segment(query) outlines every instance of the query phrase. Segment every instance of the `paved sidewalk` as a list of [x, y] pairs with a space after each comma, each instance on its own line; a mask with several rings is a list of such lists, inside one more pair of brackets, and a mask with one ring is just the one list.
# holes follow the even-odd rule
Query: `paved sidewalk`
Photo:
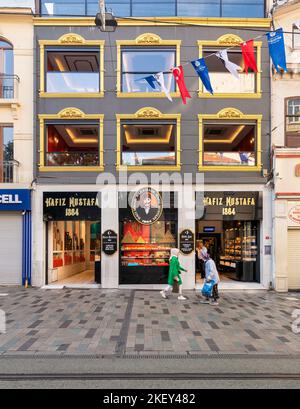
[[162, 299], [158, 291], [124, 290], [48, 290], [0, 287], [0, 307], [6, 313], [7, 323], [7, 330], [5, 334], [0, 334], [0, 354], [11, 355], [39, 354], [43, 355], [56, 354], [68, 355], [79, 354], [127, 356], [138, 354], [142, 355], [195, 354], [288, 354], [300, 355], [300, 334], [294, 334], [291, 329], [293, 311], [300, 308], [300, 293], [286, 295], [269, 292], [249, 293], [245, 292], [233, 293], [226, 292], [221, 295], [220, 306], [200, 305], [194, 291], [186, 292], [189, 300], [179, 302], [175, 295], [166, 300]]

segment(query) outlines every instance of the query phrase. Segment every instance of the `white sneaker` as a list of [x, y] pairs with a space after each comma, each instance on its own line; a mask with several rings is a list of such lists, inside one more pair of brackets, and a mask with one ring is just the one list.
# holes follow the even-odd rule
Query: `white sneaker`
[[220, 304], [216, 301], [210, 301], [209, 304], [214, 306], [218, 306]]
[[182, 295], [179, 295], [178, 298], [178, 300], [187, 300], [187, 298]]
[[163, 289], [161, 292], [160, 290], [160, 293], [164, 299], [167, 299], [168, 298], [165, 292], [164, 291]]

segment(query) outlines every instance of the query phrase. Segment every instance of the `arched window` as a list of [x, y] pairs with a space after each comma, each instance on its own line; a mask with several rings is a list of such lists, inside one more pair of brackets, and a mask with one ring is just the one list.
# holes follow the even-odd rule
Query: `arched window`
[[13, 51], [13, 46], [6, 40], [0, 37], [0, 98], [14, 98], [14, 80]]

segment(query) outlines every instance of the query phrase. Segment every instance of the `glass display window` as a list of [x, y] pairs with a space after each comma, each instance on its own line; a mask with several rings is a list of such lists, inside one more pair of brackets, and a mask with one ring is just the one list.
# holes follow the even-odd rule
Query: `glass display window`
[[124, 209], [120, 209], [120, 284], [154, 284], [165, 283], [167, 278], [169, 265], [170, 252], [171, 248], [177, 247], [178, 223], [177, 224], [178, 211], [174, 206], [174, 194], [171, 192], [170, 208], [164, 208], [159, 219], [150, 225], [140, 223], [134, 217], [130, 206]]

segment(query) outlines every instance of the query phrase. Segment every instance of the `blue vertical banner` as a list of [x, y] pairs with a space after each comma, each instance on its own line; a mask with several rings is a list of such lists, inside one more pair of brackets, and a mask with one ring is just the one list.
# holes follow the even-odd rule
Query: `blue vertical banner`
[[22, 285], [31, 285], [32, 258], [32, 220], [30, 211], [26, 211], [23, 216], [23, 222], [22, 253]]
[[284, 29], [280, 28], [272, 32], [268, 32], [267, 35], [268, 44], [270, 56], [272, 60], [274, 66], [277, 72], [279, 72], [283, 69], [287, 73], [286, 60], [285, 48], [284, 41], [284, 37], [283, 30]]
[[207, 91], [213, 94], [213, 91], [210, 80], [208, 69], [204, 58], [202, 58], [191, 62], [195, 70], [199, 76], [205, 87]]

